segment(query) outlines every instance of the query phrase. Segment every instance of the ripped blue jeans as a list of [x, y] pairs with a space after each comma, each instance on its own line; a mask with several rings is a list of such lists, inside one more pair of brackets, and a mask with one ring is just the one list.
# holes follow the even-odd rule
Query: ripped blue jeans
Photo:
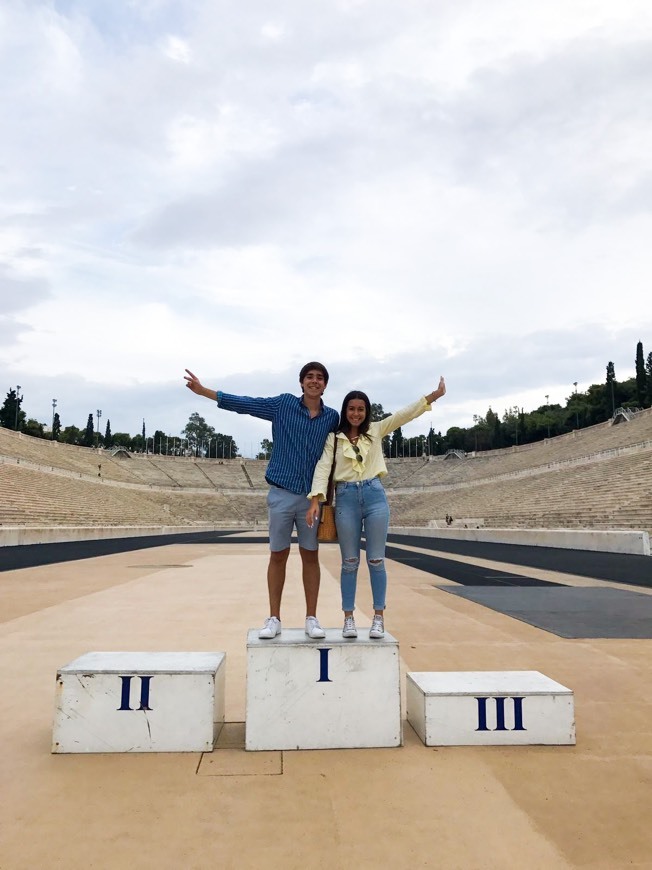
[[366, 558], [370, 576], [374, 610], [384, 610], [386, 605], [387, 575], [385, 565], [385, 550], [389, 520], [389, 508], [384, 489], [378, 477], [358, 483], [338, 483], [336, 489], [335, 516], [342, 561], [341, 576], [342, 610], [354, 611], [363, 529], [366, 541]]

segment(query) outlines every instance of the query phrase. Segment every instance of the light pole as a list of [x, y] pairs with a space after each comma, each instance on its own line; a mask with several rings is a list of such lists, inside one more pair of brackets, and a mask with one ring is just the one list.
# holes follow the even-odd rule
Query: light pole
[[[550, 424], [548, 414], [547, 415], [547, 437], [550, 438]], [[546, 408], [548, 408], [549, 404], [549, 394], [545, 394], [546, 402]]]
[[21, 386], [17, 384], [16, 393], [15, 418], [15, 425], [14, 430], [18, 432], [18, 423], [19, 401], [19, 393]]
[[96, 443], [96, 450], [99, 446], [99, 430], [100, 422], [99, 424], [100, 419], [102, 416], [102, 410], [98, 409], [96, 411], [97, 420]]
[[54, 435], [55, 415], [55, 411], [57, 404], [57, 400], [53, 398], [52, 403], [52, 422], [51, 439], [54, 440]]

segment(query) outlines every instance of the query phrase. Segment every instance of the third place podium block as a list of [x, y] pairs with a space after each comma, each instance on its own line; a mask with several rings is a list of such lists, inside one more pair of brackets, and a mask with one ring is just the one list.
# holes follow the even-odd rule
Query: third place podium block
[[301, 629], [287, 629], [272, 640], [259, 640], [257, 630], [249, 630], [247, 642], [246, 750], [268, 750], [390, 747], [401, 746], [400, 674], [398, 641], [390, 635], [378, 640], [369, 639], [367, 630], [359, 630], [358, 639], [343, 639], [340, 629], [328, 629], [323, 640], [310, 640]]
[[463, 745], [524, 745], [543, 744], [552, 745], [575, 744], [574, 698], [571, 690], [537, 671], [477, 671], [473, 672], [424, 672], [408, 673], [406, 693], [407, 718], [426, 746]]

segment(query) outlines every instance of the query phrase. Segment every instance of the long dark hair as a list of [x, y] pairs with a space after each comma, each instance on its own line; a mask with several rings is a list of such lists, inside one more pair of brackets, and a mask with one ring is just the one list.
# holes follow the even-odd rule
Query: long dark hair
[[369, 398], [364, 392], [357, 390], [353, 390], [346, 395], [343, 401], [337, 432], [341, 432], [348, 436], [351, 430], [351, 425], [347, 418], [347, 409], [349, 401], [356, 399], [364, 401], [366, 411], [364, 419], [358, 428], [359, 435], [369, 438], [368, 431], [371, 420], [371, 404]]

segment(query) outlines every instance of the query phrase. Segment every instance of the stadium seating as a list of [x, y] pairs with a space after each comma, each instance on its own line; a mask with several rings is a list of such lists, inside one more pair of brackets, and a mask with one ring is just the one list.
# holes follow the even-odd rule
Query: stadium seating
[[[648, 409], [619, 424], [605, 423], [537, 443], [457, 457], [429, 457], [388, 459], [388, 475], [384, 480], [395, 526], [443, 525], [447, 513], [465, 525], [480, 525], [490, 528], [603, 528], [652, 530], [652, 502], [649, 495], [652, 478], [652, 410]], [[266, 522], [266, 460], [227, 460], [120, 453], [72, 446], [26, 436], [0, 427], [0, 525], [146, 525], [259, 524]]]

